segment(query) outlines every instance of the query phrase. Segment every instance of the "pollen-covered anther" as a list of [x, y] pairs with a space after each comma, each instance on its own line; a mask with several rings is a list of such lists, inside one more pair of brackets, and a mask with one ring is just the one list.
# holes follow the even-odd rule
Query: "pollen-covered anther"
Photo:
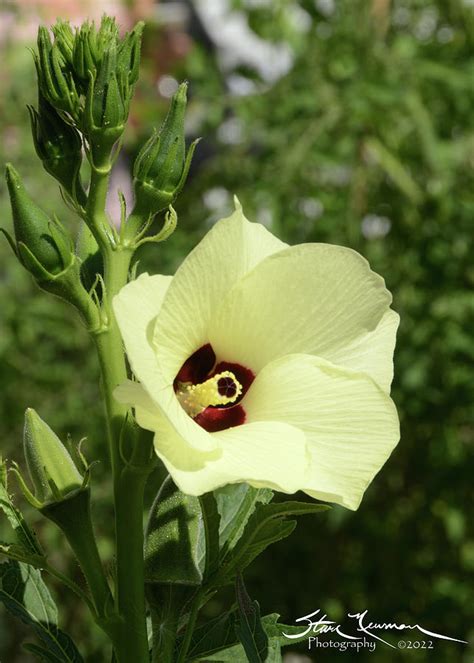
[[215, 375], [202, 383], [194, 385], [190, 383], [178, 383], [177, 396], [182, 406], [191, 417], [195, 417], [201, 412], [209, 406], [227, 405], [235, 402], [242, 393], [242, 386], [231, 371], [224, 371]]

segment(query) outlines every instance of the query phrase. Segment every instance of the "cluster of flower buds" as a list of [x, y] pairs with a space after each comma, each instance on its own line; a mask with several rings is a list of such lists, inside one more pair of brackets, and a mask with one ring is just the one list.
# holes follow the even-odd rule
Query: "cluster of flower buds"
[[[141, 39], [143, 24], [139, 24], [121, 39], [115, 19], [104, 16], [98, 29], [93, 22], [87, 22], [74, 31], [68, 22], [58, 21], [52, 29], [54, 40], [46, 28], [40, 28], [38, 35], [38, 53], [35, 57], [40, 93], [65, 121], [74, 124], [85, 136], [96, 159], [107, 156], [114, 144], [122, 134], [127, 119], [134, 86], [138, 79]], [[41, 107], [38, 112], [41, 119]]]
[[[171, 206], [184, 185], [197, 141], [186, 150], [184, 126], [187, 84], [182, 84], [174, 96], [167, 116], [159, 132], [155, 132], [139, 152], [133, 171], [135, 205], [127, 220], [126, 204], [122, 205], [122, 229], [118, 240], [108, 226], [107, 215], [91, 212], [90, 191], [94, 191], [93, 176], [107, 178], [128, 117], [131, 99], [139, 74], [142, 22], [121, 38], [115, 19], [104, 16], [99, 26], [90, 21], [77, 28], [72, 28], [68, 22], [58, 21], [49, 32], [44, 26], [39, 29], [35, 60], [38, 82], [38, 108], [29, 107], [33, 137], [36, 151], [46, 171], [58, 181], [67, 200], [86, 222], [88, 227], [74, 250], [72, 239], [56, 219], [52, 220], [30, 199], [16, 171], [8, 164], [6, 174], [14, 221], [14, 239], [8, 236], [11, 245], [22, 264], [32, 273], [42, 288], [76, 304], [86, 305], [81, 287], [99, 292], [103, 245], [99, 248], [96, 242], [109, 237], [135, 250], [144, 241], [163, 241], [176, 227], [177, 214], [171, 209], [166, 216], [161, 232], [151, 237], [145, 235], [155, 215]], [[91, 185], [88, 195], [81, 182], [81, 169], [84, 151], [92, 167]]]
[[160, 131], [154, 133], [140, 151], [135, 162], [133, 171], [134, 181], [135, 205], [134, 214], [142, 217], [153, 216], [173, 203], [185, 183], [194, 151], [197, 141], [192, 144], [186, 154], [184, 126], [187, 97], [187, 83], [182, 83], [173, 98], [169, 111]]

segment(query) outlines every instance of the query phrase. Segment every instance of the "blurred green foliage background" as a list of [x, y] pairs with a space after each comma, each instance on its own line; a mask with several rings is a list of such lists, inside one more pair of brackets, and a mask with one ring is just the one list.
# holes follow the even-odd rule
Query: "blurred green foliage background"
[[[369, 490], [357, 514], [335, 507], [329, 514], [301, 522], [294, 535], [263, 554], [247, 574], [247, 586], [266, 612], [279, 612], [287, 624], [320, 607], [333, 620], [344, 620], [346, 613], [367, 610], [374, 621], [418, 623], [431, 630], [474, 642], [474, 529], [473, 525], [474, 399], [474, 3], [464, 0], [304, 0], [300, 2], [249, 2], [238, 0], [228, 5], [229, 17], [239, 14], [258, 41], [290, 55], [285, 73], [269, 77], [247, 62], [226, 63], [196, 7], [188, 2], [185, 25], [178, 28], [151, 21], [145, 35], [143, 79], [138, 92], [123, 156], [131, 160], [151, 126], [160, 122], [169, 103], [156, 84], [186, 78], [190, 81], [189, 136], [203, 135], [188, 184], [178, 201], [179, 229], [164, 246], [143, 250], [139, 269], [170, 274], [215, 220], [231, 211], [233, 193], [238, 194], [248, 218], [262, 222], [288, 243], [329, 242], [350, 246], [362, 253], [385, 278], [401, 317], [393, 395], [401, 416], [401, 442]], [[2, 382], [0, 429], [2, 455], [20, 461], [22, 417], [26, 406], [35, 407], [57, 432], [87, 438], [90, 457], [103, 454], [97, 363], [86, 336], [66, 305], [39, 292], [2, 242], [0, 246], [0, 367]], [[3, 47], [0, 103], [2, 159], [14, 162], [37, 201], [75, 227], [54, 183], [43, 171], [33, 152], [25, 104], [34, 102], [34, 69], [26, 46], [6, 41]], [[375, 653], [360, 651], [356, 660], [472, 662], [474, 647], [436, 641], [434, 650], [401, 652], [379, 645]], [[78, 641], [89, 661], [100, 661], [100, 641], [71, 595], [62, 595], [64, 625]], [[95, 513], [105, 556], [110, 558], [107, 468], [105, 460], [96, 470]], [[9, 663], [31, 660], [20, 650], [21, 631], [0, 612], [0, 660]], [[36, 527], [60, 566], [74, 570], [74, 564], [53, 527], [36, 521]], [[178, 58], [164, 57], [179, 30], [190, 33], [189, 47]], [[322, 650], [310, 652], [310, 660], [336, 661], [344, 654]], [[0, 191], [2, 225], [11, 226], [8, 202], [3, 184]], [[225, 597], [217, 597], [209, 607], [209, 615], [222, 611]], [[150, 500], [159, 478], [148, 487]]]

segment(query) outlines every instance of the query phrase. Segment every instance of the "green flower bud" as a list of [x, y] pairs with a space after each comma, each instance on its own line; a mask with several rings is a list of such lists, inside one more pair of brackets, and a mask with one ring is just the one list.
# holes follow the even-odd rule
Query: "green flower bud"
[[91, 74], [95, 79], [106, 51], [113, 44], [118, 44], [118, 28], [114, 18], [103, 16], [99, 30], [97, 31], [94, 22], [88, 22], [84, 23], [76, 34], [73, 47], [73, 54], [72, 58], [73, 66], [79, 87], [85, 92], [86, 94]]
[[[98, 57], [98, 61], [100, 61], [108, 48], [112, 43], [117, 44], [119, 39], [119, 32], [117, 23], [115, 18], [104, 14], [102, 17], [96, 40]], [[95, 32], [95, 25], [94, 30]]]
[[65, 21], [58, 19], [55, 25], [51, 28], [55, 38], [55, 42], [58, 46], [59, 49], [65, 60], [68, 64], [72, 64], [75, 35], [68, 21]]
[[[67, 450], [56, 435], [32, 408], [25, 412], [24, 451], [29, 474], [34, 486], [35, 496], [31, 493], [18, 469], [13, 468], [26, 499], [46, 517], [58, 525], [62, 530], [78, 561], [88, 583], [97, 612], [102, 615], [112, 600], [107, 580], [98, 551], [92, 526], [89, 483], [90, 477], [89, 468], [85, 468], [84, 478], [80, 473]], [[81, 462], [86, 462], [79, 453]]]
[[27, 409], [25, 415], [24, 436], [23, 441], [25, 458], [29, 474], [34, 487], [35, 498], [43, 504], [60, 501], [83, 487], [84, 481], [66, 448], [54, 432], [39, 416], [33, 409]]
[[169, 111], [159, 133], [154, 133], [140, 151], [135, 162], [133, 171], [135, 198], [136, 202], [134, 214], [155, 214], [169, 206], [175, 199], [185, 183], [192, 157], [197, 141], [193, 142], [186, 156], [184, 128], [187, 83], [182, 83], [173, 98]]
[[79, 202], [85, 203], [85, 194], [81, 187], [79, 175], [82, 159], [82, 142], [79, 134], [73, 126], [65, 121], [40, 93], [37, 110], [30, 106], [28, 108], [30, 116], [33, 138], [37, 154], [42, 161], [45, 170], [58, 180], [63, 187], [75, 198], [79, 199]]
[[44, 97], [57, 109], [68, 113], [74, 118], [78, 118], [80, 111], [79, 97], [74, 80], [66, 59], [59, 45], [61, 42], [52, 43], [48, 30], [41, 26], [38, 31], [38, 53], [35, 58], [39, 86]]
[[78, 79], [78, 84], [83, 90], [87, 90], [88, 81], [91, 73], [95, 76], [97, 72], [98, 55], [96, 39], [97, 35], [93, 24], [86, 22], [81, 27], [74, 40], [73, 53], [73, 63], [74, 71]]
[[105, 53], [96, 78], [91, 74], [87, 95], [84, 122], [84, 131], [92, 137], [91, 148], [93, 152], [100, 152], [110, 150], [123, 132], [128, 115], [131, 92], [127, 76], [117, 70], [117, 51], [116, 44], [112, 43]]
[[50, 277], [61, 272], [69, 266], [74, 258], [70, 241], [57, 221], [51, 221], [42, 209], [37, 206], [29, 197], [18, 174], [11, 164], [6, 165], [6, 177], [10, 198], [13, 217], [15, 241], [11, 240], [12, 247], [22, 263], [39, 281], [46, 280]]
[[143, 33], [144, 23], [141, 22], [136, 25], [132, 31], [128, 33], [120, 44], [118, 49], [117, 62], [117, 70], [123, 75], [128, 77], [128, 82], [132, 87], [137, 82], [139, 75], [140, 57], [142, 33]]

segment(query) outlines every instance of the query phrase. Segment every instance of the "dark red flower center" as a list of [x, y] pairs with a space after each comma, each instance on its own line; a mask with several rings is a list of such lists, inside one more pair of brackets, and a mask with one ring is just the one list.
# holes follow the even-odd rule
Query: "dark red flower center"
[[[183, 386], [188, 389], [193, 386], [201, 385], [212, 378], [223, 373], [228, 374], [218, 378], [216, 387], [219, 395], [234, 400], [230, 403], [217, 405], [208, 405], [193, 417], [196, 422], [209, 432], [217, 432], [235, 426], [243, 424], [246, 418], [245, 410], [240, 403], [255, 377], [254, 373], [249, 369], [237, 363], [223, 362], [216, 363], [216, 356], [210, 344], [206, 344], [193, 353], [185, 362], [176, 376], [174, 383], [175, 393], [182, 393]], [[242, 391], [236, 396], [239, 384]]]

